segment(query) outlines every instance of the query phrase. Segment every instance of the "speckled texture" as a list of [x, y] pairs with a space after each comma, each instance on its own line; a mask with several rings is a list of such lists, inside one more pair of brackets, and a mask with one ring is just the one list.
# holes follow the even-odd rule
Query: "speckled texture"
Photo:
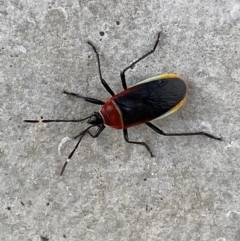
[[[0, 116], [1, 120], [0, 145], [0, 198], [1, 202], [0, 217], [0, 241], [22, 240], [30, 241], [95, 240], [101, 241], [120, 240], [175, 240], [182, 241], [193, 240], [240, 241], [240, 235], [240, 93], [240, 0], [218, 1], [197, 0], [189, 1], [156, 0], [148, 1], [115, 1], [111, 0], [99, 1], [47, 1], [7, 1], [0, 1]], [[127, 144], [122, 137], [122, 132], [108, 128], [96, 139], [85, 137], [76, 153], [67, 167], [63, 177], [59, 177], [62, 165], [75, 145], [75, 141], [64, 142], [59, 155], [58, 146], [64, 138], [79, 133], [87, 124], [26, 124], [23, 119], [48, 118], [80, 118], [98, 110], [98, 106], [61, 94], [64, 89], [100, 99], [104, 101], [110, 96], [100, 84], [95, 56], [87, 41], [91, 40], [100, 52], [103, 76], [116, 93], [122, 89], [118, 72], [152, 48], [157, 35], [162, 30], [162, 39], [155, 53], [127, 73], [127, 83], [131, 85], [146, 78], [166, 72], [177, 73], [185, 79], [189, 87], [187, 103], [179, 112], [154, 123], [167, 132], [204, 130], [222, 136], [225, 140], [221, 142], [201, 137], [164, 137], [158, 135], [144, 125], [129, 129], [130, 140], [145, 140], [151, 147], [156, 157], [152, 159], [144, 147]]]

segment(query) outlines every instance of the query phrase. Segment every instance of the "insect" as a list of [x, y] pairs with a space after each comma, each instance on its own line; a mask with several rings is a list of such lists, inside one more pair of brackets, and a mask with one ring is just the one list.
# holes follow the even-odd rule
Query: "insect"
[[[94, 112], [90, 115], [82, 119], [72, 120], [46, 120], [41, 118], [40, 120], [24, 120], [25, 122], [32, 123], [69, 122], [82, 122], [86, 120], [89, 125], [87, 128], [74, 137], [74, 139], [79, 139], [77, 143], [64, 164], [60, 175], [62, 175], [69, 161], [72, 157], [79, 145], [83, 137], [88, 134], [93, 138], [98, 137], [107, 126], [117, 129], [122, 129], [125, 141], [129, 143], [141, 145], [146, 147], [152, 157], [154, 157], [154, 155], [150, 148], [145, 142], [133, 141], [129, 140], [128, 133], [128, 128], [140, 124], [145, 124], [160, 135], [169, 136], [183, 136], [202, 135], [217, 140], [222, 140], [222, 138], [202, 131], [189, 133], [166, 133], [150, 122], [155, 119], [166, 117], [176, 111], [182, 106], [186, 99], [187, 87], [183, 79], [176, 74], [164, 74], [144, 80], [129, 88], [127, 87], [125, 75], [126, 71], [133, 67], [139, 62], [154, 52], [159, 42], [161, 32], [159, 32], [153, 49], [126, 67], [120, 74], [122, 85], [124, 90], [122, 92], [115, 94], [114, 92], [103, 78], [102, 75], [99, 54], [96, 48], [89, 40], [88, 43], [92, 48], [96, 55], [98, 67], [99, 76], [102, 84], [112, 97], [105, 102], [94, 98], [84, 96], [71, 92], [63, 91], [63, 93], [82, 99], [93, 104], [100, 105], [102, 106], [99, 112]], [[93, 127], [97, 127], [96, 131], [93, 135], [90, 131]]]

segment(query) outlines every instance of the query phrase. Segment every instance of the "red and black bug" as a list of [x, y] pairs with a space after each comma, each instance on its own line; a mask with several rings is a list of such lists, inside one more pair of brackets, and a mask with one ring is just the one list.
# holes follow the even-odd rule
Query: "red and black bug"
[[[98, 105], [102, 105], [100, 111], [92, 113], [91, 115], [79, 120], [46, 120], [42, 119], [38, 120], [24, 120], [25, 122], [32, 123], [36, 123], [41, 122], [45, 123], [54, 122], [81, 122], [88, 119], [87, 123], [91, 125], [73, 138], [78, 140], [78, 141], [75, 147], [64, 164], [60, 175], [62, 175], [68, 162], [69, 162], [85, 134], [89, 134], [93, 138], [98, 137], [105, 128], [107, 126], [117, 129], [122, 129], [124, 138], [128, 143], [137, 144], [145, 146], [153, 158], [154, 156], [149, 146], [144, 142], [130, 141], [128, 137], [128, 128], [140, 124], [145, 124], [160, 135], [169, 136], [179, 136], [204, 135], [210, 138], [218, 140], [222, 140], [222, 138], [205, 132], [181, 133], [166, 133], [151, 123], [152, 120], [165, 117], [178, 110], [182, 106], [186, 99], [187, 87], [184, 81], [177, 74], [164, 74], [144, 80], [129, 88], [127, 86], [125, 76], [125, 72], [139, 62], [154, 52], [159, 42], [160, 37], [160, 33], [159, 33], [153, 49], [132, 63], [120, 73], [122, 84], [124, 90], [116, 95], [110, 87], [102, 77], [99, 54], [94, 45], [90, 41], [88, 43], [92, 48], [95, 53], [97, 58], [99, 75], [102, 84], [112, 97], [105, 102], [94, 98], [84, 96], [74, 93], [66, 91], [63, 91], [63, 93], [83, 99], [88, 102]], [[99, 127], [93, 135], [89, 130], [94, 127]]]

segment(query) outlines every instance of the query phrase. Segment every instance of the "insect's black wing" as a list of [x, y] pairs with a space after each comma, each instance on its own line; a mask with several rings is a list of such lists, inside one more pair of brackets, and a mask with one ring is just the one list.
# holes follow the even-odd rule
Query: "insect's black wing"
[[175, 78], [171, 79], [156, 80], [151, 81], [134, 86], [122, 92], [122, 94], [118, 95], [114, 99], [122, 114], [123, 121], [126, 126], [129, 126], [150, 121], [157, 118], [161, 116], [175, 107], [182, 101], [186, 94], [186, 84], [180, 79]]

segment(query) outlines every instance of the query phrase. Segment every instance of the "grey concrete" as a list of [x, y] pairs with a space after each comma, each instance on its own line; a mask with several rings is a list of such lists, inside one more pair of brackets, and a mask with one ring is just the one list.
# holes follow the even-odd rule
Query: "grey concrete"
[[[162, 0], [142, 1], [86, 1], [47, 1], [7, 1], [0, 1], [0, 78], [1, 92], [0, 97], [1, 127], [0, 150], [0, 198], [1, 202], [0, 219], [0, 240], [55, 240], [99, 240], [201, 240], [240, 241], [240, 160], [239, 156], [240, 140], [240, 4], [240, 0], [216, 1], [201, 0], [185, 1]], [[65, 137], [72, 136], [85, 128], [87, 124], [26, 124], [23, 119], [48, 118], [82, 118], [97, 110], [98, 106], [62, 94], [63, 89], [105, 100], [110, 96], [99, 82], [95, 55], [86, 42], [90, 39], [100, 51], [103, 75], [115, 92], [122, 90], [119, 72], [131, 62], [152, 48], [157, 35], [162, 30], [162, 39], [155, 53], [127, 73], [127, 83], [131, 85], [145, 78], [167, 72], [177, 73], [185, 79], [189, 88], [187, 103], [179, 112], [165, 119], [153, 122], [167, 132], [204, 130], [224, 138], [221, 142], [202, 137], [162, 137], [143, 125], [130, 129], [129, 134], [131, 140], [145, 140], [151, 147], [156, 156], [152, 159], [144, 147], [127, 144], [122, 137], [122, 132], [107, 128], [97, 140], [86, 136], [66, 169], [63, 177], [59, 177], [61, 167], [76, 143], [72, 140], [64, 143], [59, 154], [58, 146]]]

